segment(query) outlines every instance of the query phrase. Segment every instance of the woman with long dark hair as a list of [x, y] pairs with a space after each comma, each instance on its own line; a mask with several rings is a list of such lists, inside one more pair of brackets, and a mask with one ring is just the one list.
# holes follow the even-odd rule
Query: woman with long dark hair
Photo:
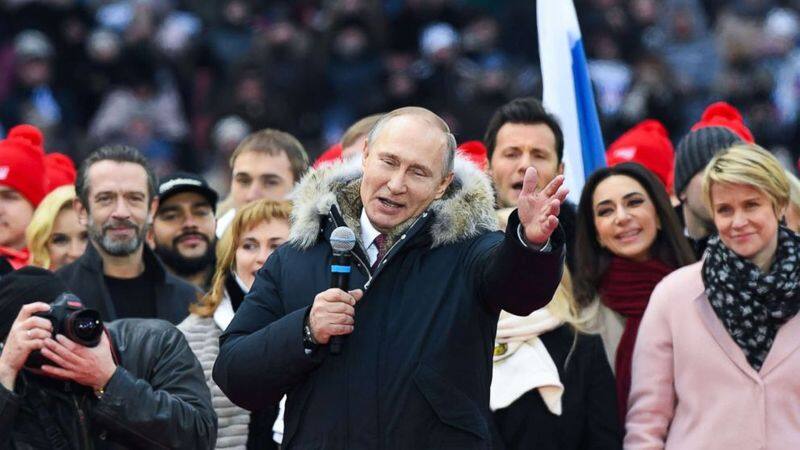
[[800, 336], [800, 237], [779, 223], [789, 203], [789, 183], [779, 161], [767, 151], [753, 144], [740, 144], [718, 153], [706, 168], [703, 177], [703, 196], [718, 232], [709, 241], [703, 261], [678, 270], [663, 280], [653, 294], [642, 324], [633, 358], [633, 374], [625, 449], [782, 449], [797, 448], [800, 438], [800, 354], [797, 350]]
[[576, 237], [576, 269], [573, 275], [574, 297], [584, 317], [603, 338], [606, 351], [615, 370], [619, 415], [624, 420], [630, 386], [631, 357], [640, 321], [654, 287], [670, 272], [694, 261], [692, 250], [681, 229], [664, 187], [650, 171], [636, 163], [623, 163], [616, 166], [600, 169], [593, 174], [584, 186], [578, 209]]

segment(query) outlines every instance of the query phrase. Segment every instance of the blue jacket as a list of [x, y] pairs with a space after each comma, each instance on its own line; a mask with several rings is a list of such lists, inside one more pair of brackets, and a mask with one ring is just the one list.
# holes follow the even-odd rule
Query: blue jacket
[[517, 234], [519, 221], [515, 211], [505, 234], [496, 231], [492, 189], [486, 176], [458, 158], [454, 184], [400, 235], [376, 271], [371, 271], [362, 245], [356, 246], [350, 288], [363, 288], [366, 292], [356, 307], [355, 330], [345, 338], [341, 355], [329, 355], [326, 345], [307, 356], [302, 343], [304, 317], [317, 294], [329, 288], [331, 251], [328, 239], [333, 229], [343, 224], [358, 229], [360, 171], [354, 167], [338, 166], [309, 174], [295, 192], [291, 241], [271, 255], [221, 340], [221, 349], [212, 376], [231, 401], [252, 410], [274, 403], [288, 392], [283, 449], [326, 449], [491, 448], [489, 396], [492, 368], [492, 349], [500, 308], [516, 314], [527, 314], [548, 302], [560, 281], [564, 255], [563, 235], [560, 230], [551, 238], [552, 251], [538, 252], [525, 247]]

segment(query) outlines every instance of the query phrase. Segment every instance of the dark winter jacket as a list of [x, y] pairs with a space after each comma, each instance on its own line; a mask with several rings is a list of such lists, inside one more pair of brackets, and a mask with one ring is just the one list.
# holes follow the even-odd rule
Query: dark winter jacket
[[164, 321], [148, 319], [124, 319], [106, 324], [120, 363], [99, 400], [88, 387], [32, 375], [23, 370], [18, 376], [14, 393], [0, 385], [0, 449], [160, 449], [164, 448], [197, 449], [212, 448], [216, 438], [216, 418], [201, 367], [182, 335], [176, 328]]
[[302, 344], [304, 318], [315, 296], [330, 287], [331, 248], [328, 239], [333, 229], [347, 223], [359, 237], [359, 200], [360, 167], [337, 166], [308, 174], [295, 193], [291, 240], [271, 255], [221, 340], [221, 350], [213, 371], [215, 381], [233, 402], [252, 410], [278, 401], [284, 393], [288, 393], [283, 442], [284, 449], [491, 449], [489, 397], [493, 345], [500, 308], [525, 316], [550, 300], [560, 280], [564, 256], [563, 233], [559, 230], [551, 237], [552, 251], [542, 253], [525, 247], [519, 237], [519, 218], [514, 211], [505, 234], [490, 231], [497, 228], [489, 178], [457, 157], [454, 184], [399, 236], [375, 271], [369, 269], [363, 245], [356, 246], [350, 288], [364, 288], [365, 294], [356, 307], [354, 332], [345, 338], [341, 355], [330, 355], [326, 345], [307, 355]]
[[[113, 301], [110, 296], [104, 280], [102, 257], [91, 243], [83, 255], [75, 261], [59, 269], [56, 273], [73, 293], [81, 299], [86, 307], [98, 310], [104, 321], [110, 321], [122, 318], [116, 314]], [[165, 320], [176, 325], [189, 315], [189, 304], [197, 300], [199, 291], [195, 286], [168, 273], [162, 263], [155, 254], [148, 246], [144, 245], [143, 256], [145, 267], [153, 271], [156, 282], [155, 289], [156, 318]]]
[[566, 257], [566, 264], [570, 272], [574, 272], [575, 266], [575, 232], [577, 216], [577, 210], [576, 205], [568, 201], [562, 203], [558, 217], [560, 225], [565, 235]]
[[502, 444], [497, 446], [506, 450], [523, 449], [550, 450], [620, 450], [622, 446], [622, 434], [616, 406], [615, 382], [600, 337], [596, 335], [577, 334], [566, 324], [539, 336], [558, 369], [560, 379], [564, 387], [562, 399], [562, 413], [559, 417], [550, 412], [537, 390], [530, 391], [505, 408], [499, 410], [494, 413], [496, 427]]

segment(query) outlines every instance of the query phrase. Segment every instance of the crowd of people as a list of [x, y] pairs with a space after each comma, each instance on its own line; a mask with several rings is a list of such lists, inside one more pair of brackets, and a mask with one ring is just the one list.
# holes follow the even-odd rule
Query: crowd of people
[[[361, 117], [411, 104], [432, 108], [446, 120], [459, 141], [479, 139], [494, 109], [517, 96], [541, 93], [535, 1], [422, 0], [316, 0], [256, 2], [251, 0], [182, 1], [121, 0], [117, 1], [11, 0], [0, 3], [0, 127], [6, 131], [16, 123], [31, 123], [43, 130], [52, 147], [79, 159], [106, 142], [125, 142], [141, 149], [161, 175], [180, 169], [203, 173], [220, 193], [227, 188], [226, 172], [219, 170], [239, 141], [253, 130], [279, 128], [296, 136], [314, 158], [341, 137], [347, 126]], [[742, 111], [758, 141], [786, 160], [797, 161], [800, 136], [798, 101], [800, 6], [795, 0], [575, 0], [607, 144], [645, 117], [662, 121], [671, 139], [677, 142], [711, 100], [723, 97]]]
[[[354, 122], [342, 142], [311, 164], [302, 144], [288, 132], [264, 128], [241, 139], [229, 162], [230, 194], [223, 199], [201, 175], [183, 171], [157, 177], [148, 159], [136, 148], [122, 144], [102, 146], [76, 168], [65, 154], [47, 153], [43, 133], [30, 124], [15, 125], [0, 143], [0, 343], [0, 437], [11, 448], [179, 448], [627, 448], [786, 448], [799, 439], [795, 348], [800, 316], [800, 207], [797, 179], [772, 153], [757, 145], [740, 112], [725, 102], [711, 103], [674, 149], [658, 120], [639, 123], [607, 148], [608, 164], [587, 179], [576, 206], [566, 199], [563, 136], [558, 121], [536, 98], [520, 97], [499, 107], [488, 122], [483, 140], [458, 144], [443, 118], [422, 107], [405, 107]], [[352, 230], [351, 263], [331, 262], [341, 226]], [[349, 285], [331, 287], [332, 272], [349, 273]]]

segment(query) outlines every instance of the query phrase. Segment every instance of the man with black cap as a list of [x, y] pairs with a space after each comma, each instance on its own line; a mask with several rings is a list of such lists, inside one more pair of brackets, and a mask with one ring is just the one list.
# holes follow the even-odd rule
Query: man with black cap
[[153, 221], [152, 230], [156, 253], [171, 273], [207, 292], [214, 270], [216, 237], [215, 235], [217, 194], [202, 177], [194, 174], [178, 172], [163, 178], [158, 186], [159, 204]]
[[[53, 449], [87, 448], [106, 449], [135, 448], [177, 448], [194, 449], [211, 448], [215, 442], [216, 420], [202, 368], [179, 331], [167, 322], [147, 319], [124, 319], [105, 324], [105, 330], [99, 327], [100, 339], [95, 347], [80, 344], [78, 339], [72, 340], [61, 334], [53, 335], [53, 322], [37, 315], [48, 311], [52, 302], [67, 290], [65, 285], [49, 271], [34, 267], [25, 267], [0, 279], [0, 374], [0, 448]], [[33, 352], [39, 352], [34, 359], [30, 359]]]
[[685, 226], [685, 232], [693, 246], [697, 259], [702, 258], [709, 236], [716, 231], [710, 213], [704, 203], [702, 188], [702, 177], [704, 169], [716, 153], [738, 143], [747, 142], [754, 142], [751, 132], [745, 125], [739, 111], [725, 102], [716, 102], [707, 107], [700, 120], [692, 126], [691, 130], [678, 144], [675, 155], [674, 190], [681, 202], [681, 211]]

